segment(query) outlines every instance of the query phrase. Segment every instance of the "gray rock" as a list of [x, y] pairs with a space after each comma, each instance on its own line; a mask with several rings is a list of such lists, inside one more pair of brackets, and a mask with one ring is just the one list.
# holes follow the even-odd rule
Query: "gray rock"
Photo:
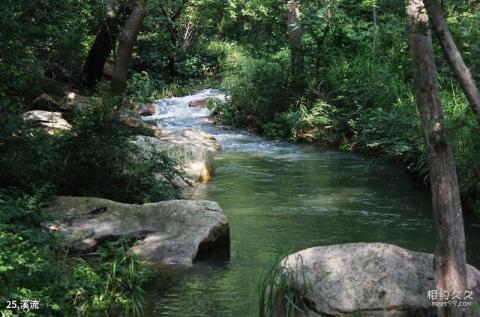
[[138, 103], [138, 109], [137, 113], [142, 116], [150, 116], [155, 115], [156, 111], [156, 108], [154, 104], [152, 103], [142, 104], [144, 103]]
[[159, 138], [144, 136], [136, 136], [132, 141], [141, 148], [141, 159], [148, 159], [154, 151], [166, 151], [170, 157], [174, 159], [185, 172], [187, 176], [191, 181], [184, 182], [182, 186], [179, 181], [180, 187], [190, 186], [199, 181], [206, 181], [210, 178], [214, 171], [214, 149], [221, 147], [215, 139], [211, 139], [208, 134], [198, 131], [197, 138], [202, 141], [189, 140], [179, 137], [174, 133], [170, 132], [166, 134], [162, 133]]
[[54, 98], [49, 95], [44, 93], [38, 97], [33, 101], [33, 105], [35, 109], [41, 110], [52, 111], [57, 111], [61, 112], [63, 110], [60, 104]]
[[66, 130], [71, 130], [71, 125], [62, 117], [62, 113], [42, 110], [33, 110], [25, 113], [24, 116], [25, 120], [33, 121], [43, 128], [46, 132], [50, 134], [54, 134], [59, 131]]
[[156, 127], [148, 124], [142, 120], [140, 115], [139, 115], [133, 111], [125, 109], [122, 109], [119, 113], [119, 120], [126, 126], [132, 129], [149, 131], [150, 130], [156, 130]]
[[122, 107], [131, 111], [140, 116], [151, 116], [155, 114], [156, 113], [156, 109], [154, 104], [152, 103], [147, 103], [147, 104], [139, 102], [133, 102], [125, 98], [122, 102]]
[[220, 150], [221, 146], [213, 136], [198, 130], [192, 129], [183, 130], [164, 133], [158, 139], [164, 143], [165, 148], [170, 155], [180, 164], [187, 175], [194, 182], [205, 182], [210, 179], [214, 172], [214, 152]]
[[98, 198], [61, 196], [55, 198], [50, 204], [46, 211], [55, 221], [45, 224], [50, 230], [59, 232], [66, 247], [81, 252], [90, 252], [105, 240], [114, 240], [124, 237], [138, 240], [131, 250], [147, 262], [162, 266], [180, 265], [185, 266], [190, 266], [199, 253], [211, 249], [218, 249], [223, 251], [229, 247], [229, 228], [227, 219], [219, 205], [215, 202], [205, 201], [175, 200], [140, 205], [126, 204]]
[[182, 130], [177, 130], [164, 132], [160, 137], [160, 139], [168, 141], [172, 143], [184, 145], [189, 145], [203, 148], [213, 152], [222, 150], [222, 146], [215, 138], [215, 137], [205, 132], [195, 129], [184, 129]]
[[[349, 244], [310, 248], [293, 254], [282, 260], [283, 272], [290, 277], [290, 285], [307, 308], [301, 316], [415, 316], [433, 316], [437, 313], [427, 295], [428, 291], [434, 289], [433, 261], [433, 254], [414, 252], [392, 245], [380, 243], [353, 243]], [[480, 316], [480, 309], [477, 305], [480, 298], [480, 272], [472, 266], [468, 266], [468, 289], [474, 292], [474, 302], [466, 316]]]
[[203, 98], [201, 99], [196, 99], [189, 102], [189, 107], [191, 107], [204, 108], [207, 104], [209, 100], [209, 98]]
[[91, 102], [95, 100], [95, 97], [87, 97], [79, 94], [75, 92], [65, 92], [65, 95], [64, 100], [66, 105], [68, 109], [73, 110], [77, 110], [81, 111], [87, 108], [90, 103]]

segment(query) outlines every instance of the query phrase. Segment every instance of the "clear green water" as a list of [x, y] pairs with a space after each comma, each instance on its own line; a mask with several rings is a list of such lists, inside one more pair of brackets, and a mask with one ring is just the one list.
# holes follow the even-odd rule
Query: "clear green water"
[[[257, 287], [261, 274], [272, 267], [284, 255], [307, 247], [353, 242], [380, 242], [391, 243], [417, 251], [433, 252], [433, 233], [430, 197], [428, 191], [402, 169], [376, 160], [324, 148], [267, 141], [253, 135], [205, 126], [195, 126], [214, 134], [225, 146], [225, 150], [216, 157], [216, 174], [211, 182], [199, 188], [193, 198], [217, 201], [229, 218], [231, 233], [231, 251], [229, 260], [197, 263], [192, 269], [177, 272], [166, 280], [163, 275], [149, 285], [147, 306], [147, 316], [258, 316]], [[480, 253], [480, 229], [467, 225], [467, 244], [469, 261], [477, 266]]]

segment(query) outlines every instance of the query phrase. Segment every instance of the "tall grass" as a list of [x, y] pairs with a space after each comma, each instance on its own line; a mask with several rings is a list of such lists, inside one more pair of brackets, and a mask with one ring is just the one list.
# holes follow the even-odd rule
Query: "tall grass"
[[259, 297], [259, 317], [274, 317], [279, 316], [292, 317], [299, 313], [302, 313], [308, 310], [310, 300], [308, 299], [312, 293], [312, 287], [309, 280], [307, 279], [303, 264], [303, 259], [300, 255], [295, 258], [296, 264], [295, 268], [286, 267], [283, 259], [279, 264], [275, 264], [271, 269], [263, 273], [260, 279], [258, 287]]

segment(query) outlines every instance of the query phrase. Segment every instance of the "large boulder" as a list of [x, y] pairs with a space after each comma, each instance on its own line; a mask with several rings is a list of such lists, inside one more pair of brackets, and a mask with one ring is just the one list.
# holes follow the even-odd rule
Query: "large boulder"
[[62, 113], [42, 110], [33, 110], [25, 113], [24, 118], [35, 123], [45, 130], [48, 134], [54, 134], [60, 131], [67, 130], [71, 130], [71, 125], [62, 117]]
[[179, 166], [184, 170], [187, 176], [192, 181], [182, 182], [178, 182], [179, 187], [190, 187], [200, 181], [206, 181], [210, 178], [214, 171], [214, 152], [221, 149], [221, 145], [217, 142], [213, 136], [198, 130], [191, 129], [162, 133], [158, 138], [145, 136], [136, 136], [132, 141], [142, 149], [140, 159], [148, 159], [152, 152], [165, 152], [177, 162]]
[[220, 252], [228, 251], [229, 241], [229, 228], [226, 216], [216, 202], [205, 201], [175, 200], [140, 205], [126, 204], [98, 198], [61, 196], [55, 198], [50, 204], [46, 211], [55, 220], [44, 225], [50, 229], [60, 233], [62, 243], [71, 250], [79, 252], [91, 252], [100, 244], [106, 240], [110, 241], [122, 238], [137, 240], [131, 250], [147, 262], [158, 265], [164, 266], [177, 265], [190, 266], [196, 258], [205, 252], [214, 250]]
[[161, 141], [165, 142], [168, 153], [181, 164], [188, 177], [195, 182], [199, 181], [204, 182], [208, 181], [211, 177], [214, 171], [214, 153], [223, 149], [222, 145], [211, 135], [196, 129], [184, 129], [182, 130], [175, 130], [162, 133], [159, 137]]
[[[311, 248], [290, 255], [281, 262], [283, 275], [289, 283], [288, 288], [296, 293], [295, 297], [301, 299], [300, 305], [305, 308], [301, 316], [435, 316], [436, 308], [432, 304], [432, 298], [428, 298], [429, 291], [434, 289], [433, 254], [414, 252], [392, 245], [380, 243], [353, 243]], [[472, 266], [468, 266], [468, 289], [472, 291], [474, 300], [466, 316], [480, 316], [480, 272]]]

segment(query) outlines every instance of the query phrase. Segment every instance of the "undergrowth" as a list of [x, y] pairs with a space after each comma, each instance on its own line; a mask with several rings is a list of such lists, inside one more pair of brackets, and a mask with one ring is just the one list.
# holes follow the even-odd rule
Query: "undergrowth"
[[259, 295], [259, 317], [272, 317], [279, 316], [292, 317], [300, 313], [308, 311], [308, 299], [312, 294], [312, 287], [309, 280], [307, 279], [305, 270], [303, 264], [303, 258], [299, 256], [295, 258], [295, 268], [285, 266], [285, 259], [274, 265], [270, 270], [263, 273], [259, 281], [258, 287]]
[[[58, 238], [41, 225], [47, 218], [41, 210], [52, 191], [46, 188], [39, 188], [31, 195], [5, 190], [0, 190], [0, 301], [3, 305], [0, 309], [1, 316], [141, 316], [143, 311], [143, 285], [152, 273], [141, 265], [137, 257], [127, 252], [129, 246], [127, 242], [108, 243], [99, 249], [100, 259], [96, 261], [87, 261], [79, 257], [68, 256], [68, 250], [61, 247]], [[19, 305], [22, 300], [35, 300], [39, 302], [38, 309], [26, 310], [11, 310], [5, 308], [7, 301], [15, 301]]]

